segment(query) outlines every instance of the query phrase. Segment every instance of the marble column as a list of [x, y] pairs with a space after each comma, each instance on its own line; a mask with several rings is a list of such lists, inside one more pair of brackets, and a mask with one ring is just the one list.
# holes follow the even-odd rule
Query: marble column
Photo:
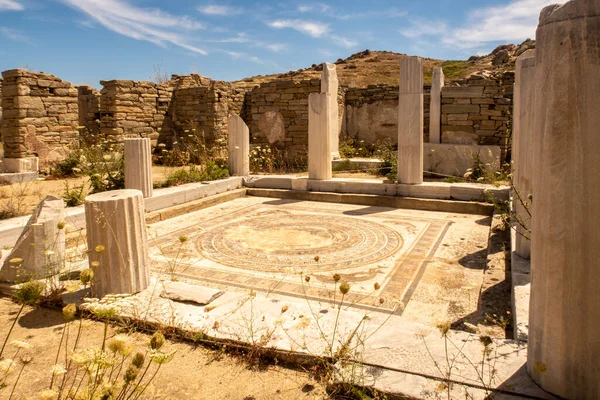
[[125, 138], [124, 143], [125, 182], [125, 188], [140, 190], [145, 198], [152, 197], [153, 190], [152, 175], [152, 165], [151, 142], [150, 138]]
[[338, 93], [339, 83], [335, 64], [327, 63], [323, 63], [323, 70], [321, 80], [321, 93], [331, 93], [330, 100], [329, 115], [330, 123], [329, 130], [331, 138], [331, 150], [333, 159], [340, 159], [339, 150], [339, 135], [340, 131], [339, 122]]
[[[529, 195], [533, 194], [532, 186], [534, 167], [533, 158], [534, 144], [535, 68], [535, 50], [529, 50], [520, 55], [516, 62], [515, 74], [513, 118], [512, 158], [513, 180], [514, 190], [512, 196], [513, 209], [516, 214], [514, 224], [516, 231], [516, 245], [515, 252], [520, 256], [526, 259], [530, 258], [531, 240], [531, 235], [528, 231], [531, 225], [531, 209]], [[529, 210], [526, 209], [525, 205], [529, 205]]]
[[144, 210], [144, 201], [141, 191], [127, 189], [97, 193], [85, 198], [85, 213], [89, 263], [94, 272], [94, 276], [92, 284], [92, 294], [96, 297], [101, 297], [107, 294], [131, 294], [144, 290], [149, 284], [149, 269], [148, 248]]
[[230, 114], [228, 120], [228, 162], [229, 174], [233, 176], [245, 176], [249, 175], [249, 129], [241, 117], [235, 114]]
[[430, 98], [430, 114], [429, 143], [441, 143], [441, 103], [442, 89], [444, 86], [444, 74], [441, 67], [435, 67], [433, 71]]
[[423, 77], [422, 60], [418, 57], [404, 57], [400, 62], [399, 108], [398, 137], [398, 183], [411, 184], [423, 184]]
[[533, 233], [531, 253], [532, 267], [527, 371], [543, 389], [563, 398], [578, 399], [595, 399], [600, 395], [600, 214], [599, 210], [600, 198], [600, 75], [600, 0], [574, 0], [561, 5], [548, 6], [542, 10], [536, 35], [535, 144], [533, 194], [534, 210], [532, 224]]
[[331, 93], [309, 93], [309, 100], [308, 131], [308, 163], [309, 179], [324, 180], [328, 180], [332, 178], [332, 166], [331, 137], [329, 128], [331, 120], [329, 110], [331, 103]]

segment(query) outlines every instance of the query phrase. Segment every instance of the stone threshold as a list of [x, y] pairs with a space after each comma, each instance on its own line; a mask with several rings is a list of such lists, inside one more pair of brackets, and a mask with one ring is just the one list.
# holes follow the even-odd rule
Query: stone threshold
[[487, 202], [490, 196], [499, 201], [507, 201], [509, 197], [509, 187], [484, 184], [466, 183], [426, 182], [414, 185], [394, 183], [387, 183], [382, 180], [372, 179], [362, 179], [334, 178], [330, 180], [312, 180], [305, 177], [301, 177], [282, 175], [250, 175], [243, 178], [244, 186], [255, 189], [279, 189], [316, 192], [364, 194], [431, 199]]
[[363, 205], [370, 206], [420, 210], [425, 211], [434, 211], [491, 216], [494, 211], [494, 206], [488, 203], [416, 198], [410, 197], [400, 197], [381, 195], [305, 191], [296, 190], [247, 188], [247, 195], [253, 196], [305, 201], [312, 201], [334, 203]]

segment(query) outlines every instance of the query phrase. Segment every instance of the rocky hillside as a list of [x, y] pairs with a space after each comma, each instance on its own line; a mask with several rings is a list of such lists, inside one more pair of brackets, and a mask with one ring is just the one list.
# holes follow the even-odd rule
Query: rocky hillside
[[[338, 65], [338, 75], [341, 85], [352, 87], [365, 87], [369, 85], [384, 84], [397, 85], [399, 73], [399, 60], [408, 55], [384, 51], [378, 51], [364, 50], [345, 59], [339, 59], [334, 63]], [[500, 46], [488, 55], [482, 56], [473, 56], [466, 60], [443, 60], [424, 58], [424, 71], [425, 83], [430, 83], [433, 67], [442, 66], [447, 81], [467, 78], [476, 73], [494, 73], [514, 70], [516, 58], [525, 51], [535, 47], [535, 41], [529, 39], [519, 45], [509, 44]], [[309, 68], [279, 74], [250, 77], [235, 83], [240, 86], [253, 86], [260, 83], [279, 79], [286, 80], [300, 80], [320, 77], [322, 66], [314, 64]]]

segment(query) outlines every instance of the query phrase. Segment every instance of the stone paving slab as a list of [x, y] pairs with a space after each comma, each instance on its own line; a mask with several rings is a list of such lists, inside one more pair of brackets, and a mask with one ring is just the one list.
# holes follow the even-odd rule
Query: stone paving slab
[[[101, 300], [87, 299], [83, 307], [92, 310], [112, 308], [121, 317], [128, 317], [138, 321], [174, 327], [206, 339], [232, 340], [255, 349], [276, 350], [288, 355], [290, 359], [300, 357], [319, 358], [342, 354], [354, 363], [351, 376], [342, 371], [348, 366], [340, 367], [339, 381], [372, 387], [395, 398], [422, 398], [425, 394], [438, 392], [447, 359], [454, 364], [452, 376], [454, 394], [466, 389], [475, 399], [484, 398], [485, 392], [482, 388], [497, 388], [509, 393], [496, 398], [525, 397], [529, 398], [554, 399], [535, 385], [524, 371], [526, 359], [526, 347], [513, 340], [494, 339], [490, 345], [491, 350], [480, 374], [483, 347], [477, 335], [450, 330], [446, 342], [438, 329], [418, 323], [407, 322], [399, 316], [374, 312], [365, 312], [342, 306], [341, 309], [330, 304], [286, 298], [280, 299], [264, 297], [252, 292], [247, 293], [227, 292], [206, 306], [184, 303], [158, 297], [166, 282], [154, 279], [150, 288], [134, 296], [108, 296]], [[446, 345], [451, 346], [447, 357]]]

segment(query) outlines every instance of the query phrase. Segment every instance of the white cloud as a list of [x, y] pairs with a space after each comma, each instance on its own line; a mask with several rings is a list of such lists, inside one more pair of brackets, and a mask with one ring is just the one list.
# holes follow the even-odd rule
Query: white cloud
[[328, 5], [321, 3], [317, 4], [303, 4], [298, 6], [297, 9], [298, 12], [305, 13], [316, 11], [324, 13], [331, 9]]
[[242, 52], [224, 51], [223, 52], [228, 55], [232, 57], [231, 58], [236, 60], [239, 59], [250, 61], [259, 64], [265, 64], [265, 62], [259, 58], [255, 56], [251, 56], [247, 54]]
[[434, 20], [430, 21], [418, 19], [411, 19], [411, 26], [406, 28], [400, 29], [400, 33], [404, 36], [411, 38], [417, 38], [422, 36], [441, 35], [447, 32], [448, 28], [447, 24], [442, 21], [436, 21]]
[[13, 11], [19, 11], [24, 10], [24, 6], [18, 2], [14, 0], [0, 0], [0, 11], [6, 11], [4, 10]]
[[246, 33], [242, 32], [236, 35], [236, 36], [228, 38], [215, 40], [208, 40], [208, 42], [219, 43], [228, 43], [247, 44], [251, 47], [258, 47], [263, 48], [269, 50], [273, 52], [279, 52], [283, 51], [287, 49], [287, 45], [282, 43], [267, 43], [257, 40], [251, 39]]
[[343, 47], [350, 48], [354, 47], [359, 43], [342, 36], [336, 35], [332, 35], [330, 36], [333, 42], [338, 45]]
[[250, 42], [250, 40], [246, 34], [242, 32], [243, 33], [239, 33], [234, 37], [226, 38], [224, 39], [214, 40], [211, 42], [224, 43], [246, 43]]
[[0, 34], [10, 40], [27, 43], [28, 44], [33, 44], [33, 43], [29, 37], [14, 29], [5, 27], [0, 27]]
[[218, 5], [211, 4], [207, 5], [198, 7], [198, 11], [204, 14], [211, 15], [226, 16], [231, 15], [238, 14], [242, 12], [241, 8], [227, 6], [223, 5]]
[[276, 20], [268, 23], [269, 26], [275, 28], [279, 29], [286, 28], [290, 28], [315, 38], [323, 36], [325, 34], [330, 32], [330, 28], [328, 24], [316, 21], [303, 20], [299, 19], [294, 19], [292, 20]]
[[61, 0], [66, 4], [79, 11], [84, 13], [106, 28], [120, 34], [138, 40], [147, 41], [163, 47], [169, 43], [193, 52], [205, 55], [206, 51], [190, 43], [187, 39], [187, 32], [194, 30], [203, 29], [204, 25], [187, 16], [178, 17], [158, 9], [138, 8], [131, 5], [125, 0]]
[[503, 6], [476, 9], [469, 13], [468, 21], [464, 26], [451, 30], [442, 39], [442, 43], [452, 47], [467, 49], [475, 48], [490, 42], [519, 42], [535, 36], [535, 31], [541, 9], [547, 5], [566, 2], [563, 0], [515, 0]]

